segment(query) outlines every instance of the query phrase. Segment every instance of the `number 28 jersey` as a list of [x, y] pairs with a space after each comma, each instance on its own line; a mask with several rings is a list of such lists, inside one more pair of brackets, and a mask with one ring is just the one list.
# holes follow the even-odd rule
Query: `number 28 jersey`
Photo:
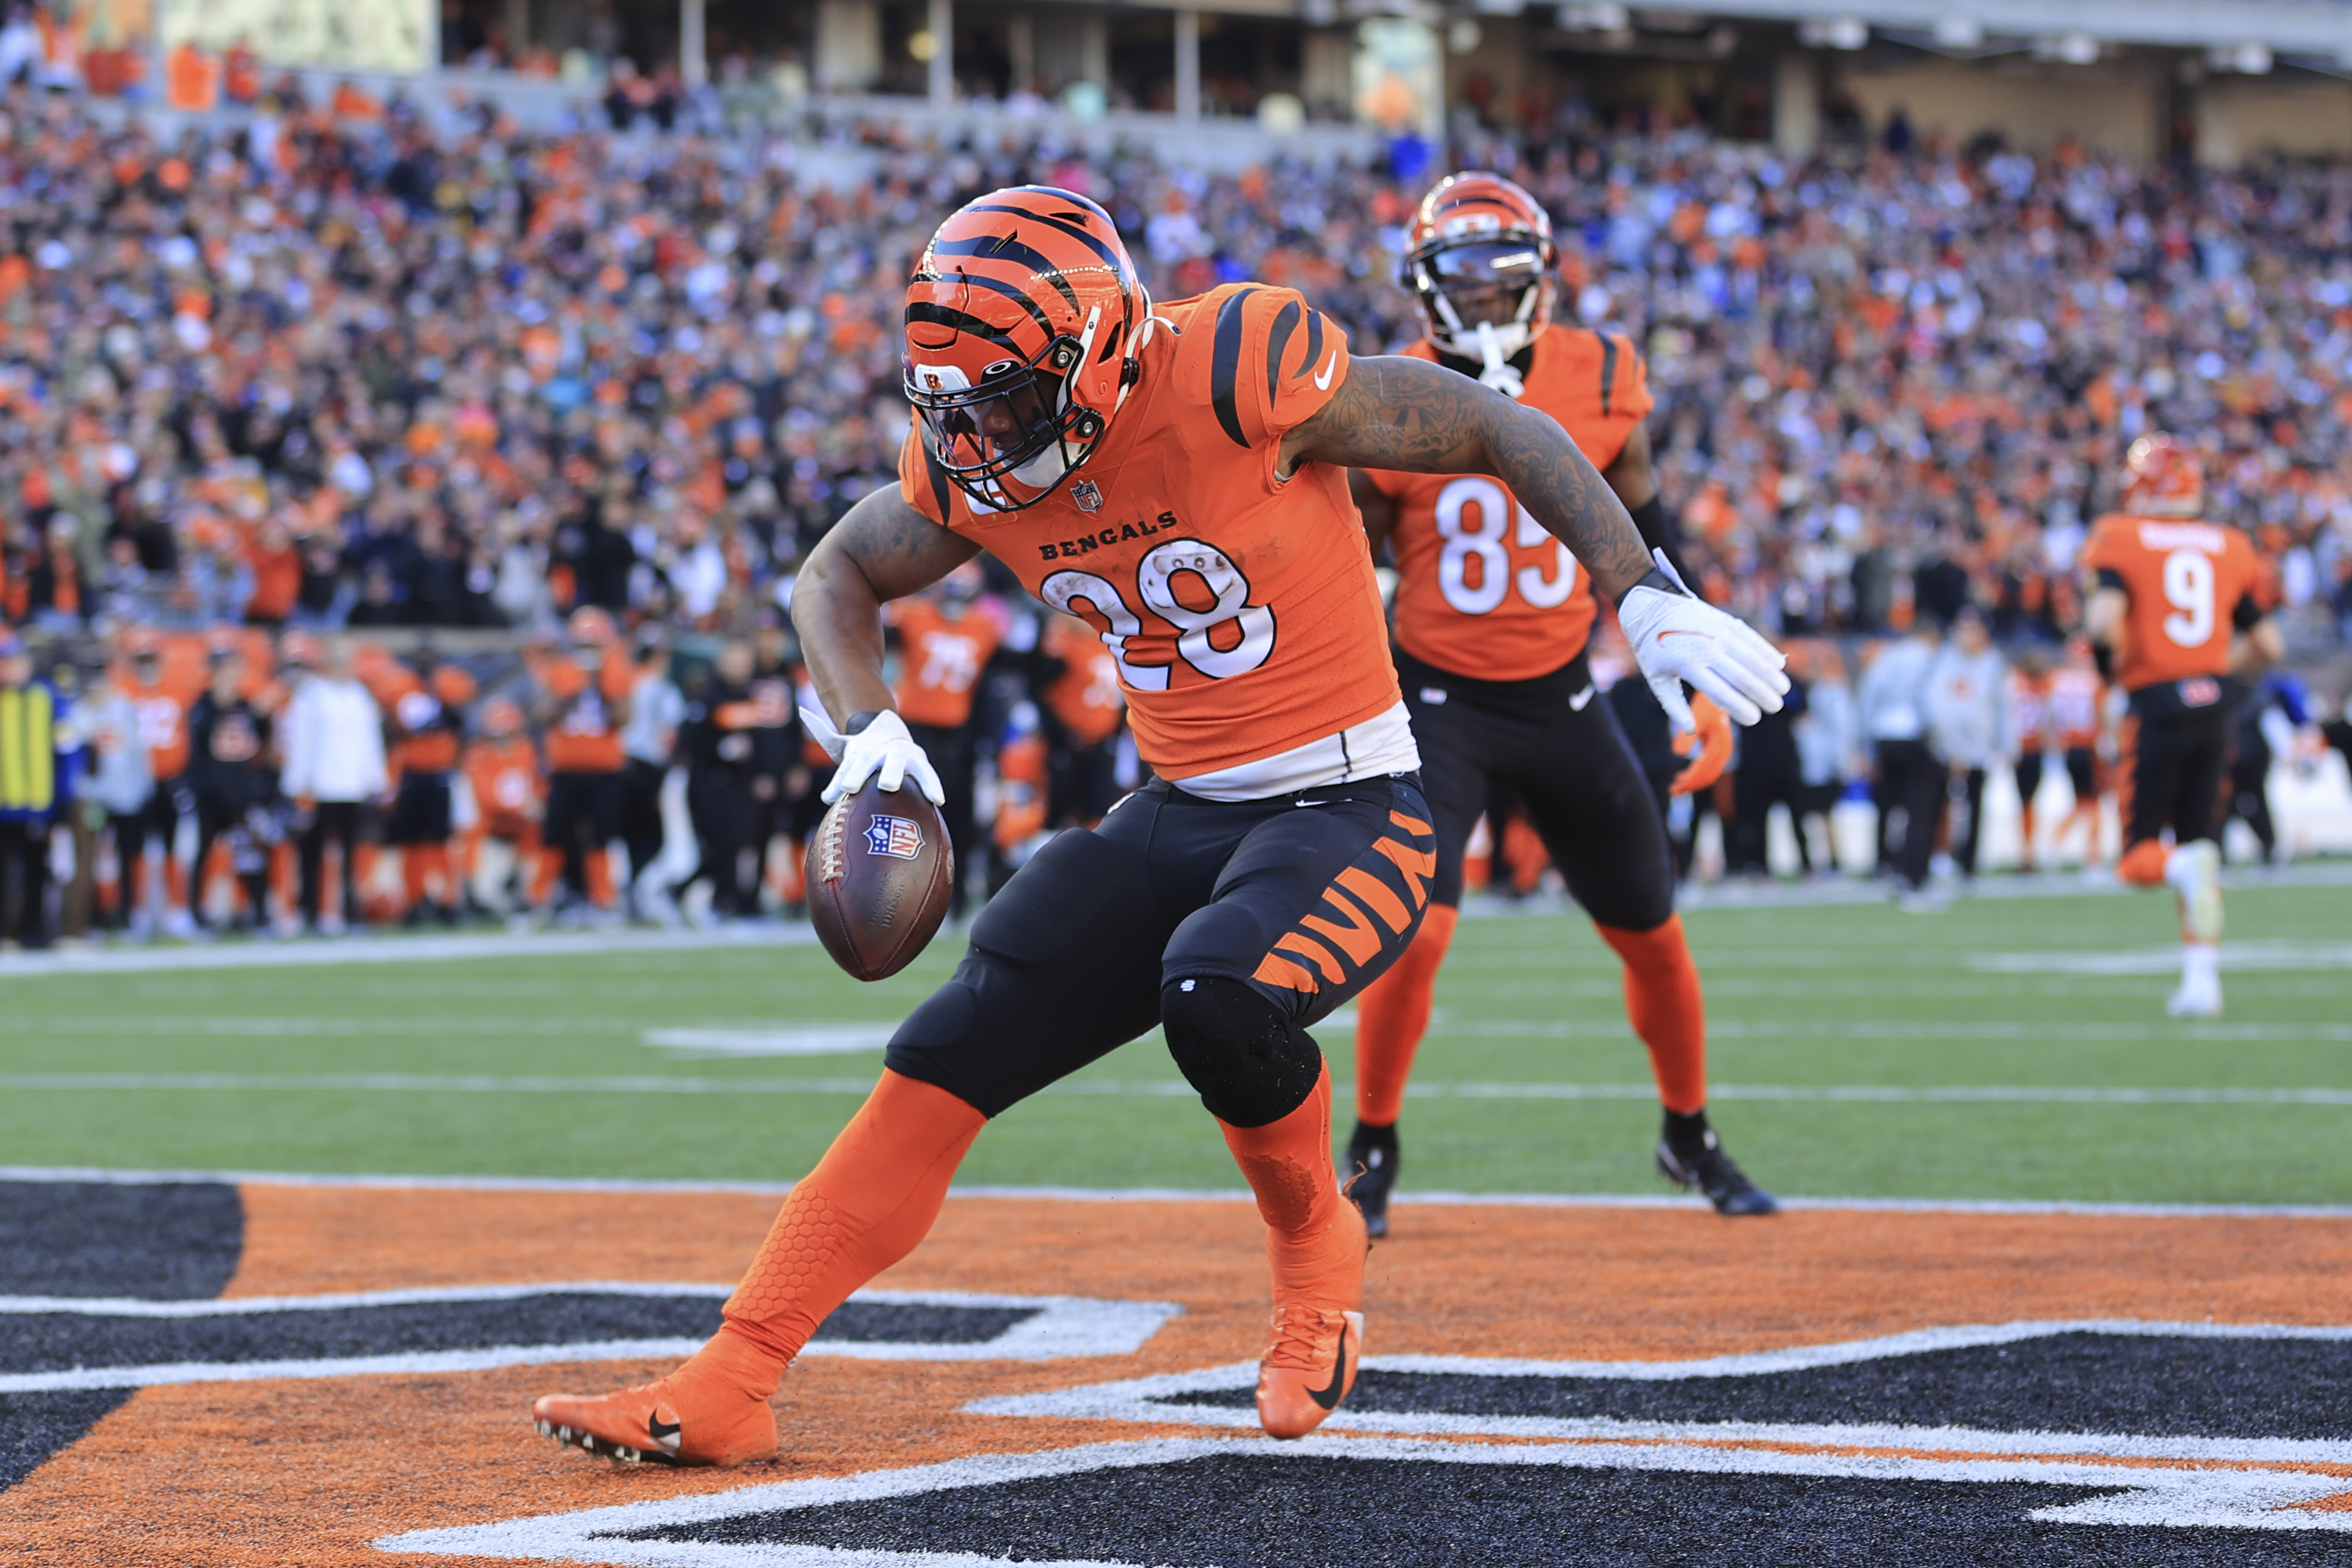
[[1380, 591], [1343, 468], [1309, 463], [1286, 480], [1276, 478], [1282, 437], [1328, 405], [1349, 372], [1345, 335], [1292, 289], [1241, 284], [1157, 306], [1138, 384], [1080, 472], [1030, 509], [1001, 512], [972, 503], [929, 458], [918, 426], [901, 447], [901, 494], [918, 511], [997, 555], [1045, 603], [1086, 620], [1115, 658], [1139, 755], [1160, 776], [1222, 799], [1247, 798], [1418, 766], [1386, 640]]
[[[1370, 470], [1370, 482], [1399, 503], [1390, 543], [1399, 577], [1395, 607], [1395, 640], [1410, 654], [1427, 664], [1471, 679], [1505, 681], [1528, 679], [1558, 670], [1584, 649], [1597, 609], [1589, 583], [1571, 552], [1512, 498], [1498, 480], [1481, 475], [1443, 476]], [[1596, 468], [1610, 465], [1654, 405], [1640, 356], [1624, 339], [1555, 325], [1537, 336], [1518, 401], [1558, 420]], [[1425, 342], [1404, 352], [1433, 361], [1439, 356]]]
[[2113, 513], [2098, 520], [2084, 551], [2084, 563], [2102, 586], [2122, 589], [2129, 602], [2119, 653], [2119, 681], [2127, 692], [2200, 677], [2217, 679], [2228, 672], [2231, 637], [2262, 617], [2255, 594], [2261, 566], [2244, 532], [2204, 521], [2149, 519]]

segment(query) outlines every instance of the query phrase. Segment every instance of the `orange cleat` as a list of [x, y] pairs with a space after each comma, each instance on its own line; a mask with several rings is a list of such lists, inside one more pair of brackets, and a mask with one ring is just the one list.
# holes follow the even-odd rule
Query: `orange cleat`
[[624, 1464], [652, 1463], [678, 1466], [727, 1468], [772, 1459], [779, 1447], [776, 1422], [766, 1397], [726, 1375], [705, 1352], [664, 1379], [599, 1396], [547, 1395], [535, 1402], [535, 1430], [563, 1444]]
[[1255, 1398], [1263, 1429], [1271, 1436], [1286, 1439], [1306, 1436], [1342, 1403], [1353, 1386], [1362, 1352], [1364, 1317], [1359, 1308], [1369, 1242], [1363, 1215], [1353, 1203], [1342, 1201], [1334, 1206], [1331, 1223], [1320, 1234], [1296, 1250], [1278, 1242], [1269, 1249], [1276, 1260], [1271, 1346], [1262, 1362]]

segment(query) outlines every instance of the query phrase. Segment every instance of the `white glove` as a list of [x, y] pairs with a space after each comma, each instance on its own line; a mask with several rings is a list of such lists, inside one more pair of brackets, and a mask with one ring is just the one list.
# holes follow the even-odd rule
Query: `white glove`
[[[1714, 700], [1735, 723], [1752, 726], [1766, 712], [1778, 712], [1790, 683], [1782, 672], [1786, 659], [1769, 641], [1740, 620], [1687, 595], [1636, 585], [1619, 605], [1620, 620], [1639, 667], [1677, 733], [1696, 727], [1681, 687], [1685, 681]], [[1681, 587], [1681, 580], [1662, 551], [1653, 551], [1661, 571]]]
[[834, 778], [820, 796], [827, 805], [863, 787], [869, 779], [878, 779], [879, 787], [886, 793], [898, 790], [909, 778], [934, 805], [944, 805], [944, 791], [938, 774], [898, 713], [883, 710], [856, 735], [845, 735], [835, 728], [822, 710], [800, 709], [803, 726], [838, 764]]

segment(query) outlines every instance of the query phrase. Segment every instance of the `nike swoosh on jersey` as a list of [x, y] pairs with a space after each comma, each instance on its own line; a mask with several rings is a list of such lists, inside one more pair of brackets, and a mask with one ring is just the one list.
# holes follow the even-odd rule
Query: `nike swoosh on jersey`
[[1314, 383], [1318, 391], [1327, 390], [1336, 371], [1336, 365], [1339, 351], [1335, 349], [1323, 373], [1317, 376]]
[[1572, 711], [1581, 711], [1589, 703], [1594, 695], [1596, 687], [1589, 681], [1586, 686], [1569, 699], [1569, 704]]

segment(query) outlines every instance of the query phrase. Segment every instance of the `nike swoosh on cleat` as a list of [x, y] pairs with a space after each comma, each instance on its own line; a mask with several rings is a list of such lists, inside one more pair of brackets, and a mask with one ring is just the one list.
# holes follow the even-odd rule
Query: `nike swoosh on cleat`
[[1313, 379], [1318, 391], [1328, 390], [1336, 370], [1336, 363], [1339, 351], [1335, 349], [1323, 373]]
[[1345, 1382], [1345, 1369], [1347, 1355], [1347, 1328], [1343, 1322], [1332, 1382], [1328, 1388], [1320, 1390], [1311, 1389], [1306, 1391], [1318, 1405], [1327, 1411], [1334, 1409], [1339, 1401]]
[[1595, 691], [1595, 686], [1589, 682], [1584, 688], [1568, 700], [1572, 711], [1580, 711], [1591, 702]]
[[656, 1445], [673, 1455], [679, 1450], [682, 1422], [663, 1423], [655, 1414], [647, 1416], [648, 1431]]

